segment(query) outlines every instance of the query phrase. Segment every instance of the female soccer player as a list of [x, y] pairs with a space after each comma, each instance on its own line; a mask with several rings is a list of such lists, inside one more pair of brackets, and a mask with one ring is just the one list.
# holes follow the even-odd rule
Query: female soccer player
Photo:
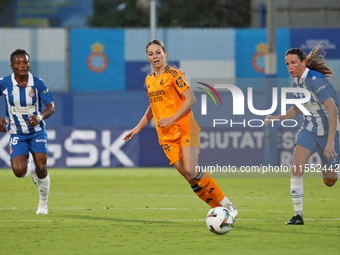
[[[293, 166], [291, 178], [291, 193], [295, 214], [286, 225], [304, 225], [302, 210], [303, 212], [303, 178], [304, 170], [311, 155], [317, 151], [320, 156], [323, 168], [323, 180], [326, 185], [330, 187], [334, 185], [337, 180], [337, 175], [339, 160], [339, 102], [335, 91], [332, 85], [326, 77], [330, 77], [334, 74], [332, 70], [327, 67], [324, 57], [325, 53], [320, 44], [306, 56], [302, 49], [296, 48], [289, 49], [285, 55], [285, 59], [288, 71], [294, 79], [294, 83], [293, 87], [306, 88], [311, 94], [311, 99], [303, 105], [312, 115], [304, 115], [304, 119], [301, 127], [298, 132], [293, 155]], [[302, 113], [295, 105], [283, 115], [274, 116], [268, 115], [264, 121], [267, 126], [271, 121], [289, 119], [293, 118]], [[299, 93], [295, 93], [295, 98], [303, 98], [305, 94]]]
[[159, 142], [169, 160], [171, 166], [173, 164], [178, 171], [188, 182], [193, 190], [201, 199], [212, 207], [223, 206], [229, 209], [235, 218], [238, 213], [234, 205], [225, 196], [220, 188], [208, 172], [195, 172], [195, 166], [198, 166], [199, 144], [200, 146], [199, 135], [200, 128], [195, 120], [191, 109], [196, 102], [194, 95], [191, 90], [182, 73], [166, 64], [167, 53], [163, 43], [158, 40], [153, 40], [147, 44], [146, 48], [147, 58], [155, 71], [146, 78], [146, 85], [150, 104], [139, 124], [126, 135], [124, 139], [126, 142], [140, 132], [149, 121], [154, 118], [157, 133], [158, 133]]
[[[0, 79], [0, 96], [4, 94], [6, 101], [6, 120], [0, 117], [0, 132], [5, 132], [10, 134], [9, 147], [11, 166], [16, 177], [26, 177], [30, 172], [32, 175], [32, 179], [39, 189], [39, 205], [36, 214], [48, 214], [48, 209], [47, 205], [50, 185], [50, 178], [48, 174], [46, 165], [48, 152], [47, 147], [47, 134], [45, 128], [45, 122], [42, 120], [48, 118], [54, 113], [55, 109], [53, 98], [49, 90], [41, 79], [32, 75], [29, 71], [30, 67], [30, 58], [28, 54], [25, 50], [18, 49], [10, 55], [11, 66], [13, 73], [10, 75]], [[30, 151], [33, 156], [34, 164], [32, 162], [28, 163], [27, 161]], [[46, 107], [42, 112], [42, 102]]]

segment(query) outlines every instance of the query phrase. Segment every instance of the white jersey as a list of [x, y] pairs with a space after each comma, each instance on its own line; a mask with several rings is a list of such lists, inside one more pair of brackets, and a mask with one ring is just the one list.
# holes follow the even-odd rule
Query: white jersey
[[37, 126], [28, 126], [27, 123], [28, 117], [32, 115], [39, 115], [42, 111], [42, 102], [45, 106], [54, 100], [49, 90], [41, 79], [32, 75], [31, 73], [28, 73], [28, 83], [26, 87], [19, 86], [13, 74], [0, 79], [0, 96], [5, 95], [6, 105], [6, 120], [9, 124], [7, 128], [10, 134], [30, 134], [42, 130], [45, 126], [45, 122], [41, 121]]
[[[338, 114], [340, 114], [339, 103], [336, 93], [333, 86], [324, 75], [319, 72], [307, 68], [303, 74], [300, 79], [295, 78], [293, 87], [298, 87], [307, 89], [311, 94], [311, 99], [303, 105], [312, 115], [304, 115], [304, 120], [302, 124], [301, 129], [305, 129], [313, 133], [318, 136], [323, 136], [328, 135], [329, 125], [328, 121], [329, 113], [327, 109], [323, 103], [327, 98], [332, 98], [338, 110]], [[294, 93], [295, 98], [303, 98], [305, 94], [301, 93]], [[337, 121], [337, 130], [340, 130], [339, 115]]]

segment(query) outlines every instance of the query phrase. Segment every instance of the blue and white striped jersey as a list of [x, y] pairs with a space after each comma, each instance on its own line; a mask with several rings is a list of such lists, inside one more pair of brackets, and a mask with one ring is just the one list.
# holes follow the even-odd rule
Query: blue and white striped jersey
[[[325, 76], [319, 72], [307, 68], [299, 80], [296, 76], [295, 76], [293, 87], [297, 87], [304, 88], [310, 91], [311, 95], [311, 100], [307, 102], [303, 105], [312, 115], [304, 115], [304, 119], [302, 124], [301, 129], [305, 129], [313, 133], [318, 136], [323, 136], [328, 135], [329, 126], [328, 119], [329, 113], [327, 109], [323, 103], [328, 98], [332, 97], [335, 104], [338, 109], [338, 114], [340, 114], [339, 103], [335, 90], [333, 86]], [[294, 93], [295, 98], [302, 98], [306, 96], [302, 93]], [[337, 130], [340, 130], [339, 115], [338, 117], [337, 126]]]
[[45, 106], [54, 100], [48, 88], [40, 78], [34, 76], [30, 73], [28, 73], [29, 77], [27, 87], [20, 87], [14, 77], [14, 74], [1, 78], [0, 79], [0, 96], [5, 95], [6, 105], [6, 121], [10, 124], [7, 128], [10, 134], [30, 134], [42, 130], [45, 126], [45, 122], [41, 121], [37, 126], [28, 126], [27, 123], [28, 117], [32, 115], [39, 115], [42, 111], [42, 102]]

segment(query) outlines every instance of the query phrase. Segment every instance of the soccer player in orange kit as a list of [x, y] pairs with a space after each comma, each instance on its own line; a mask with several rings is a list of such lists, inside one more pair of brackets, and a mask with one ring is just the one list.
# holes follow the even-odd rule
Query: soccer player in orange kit
[[196, 102], [195, 97], [181, 72], [170, 66], [166, 62], [167, 54], [163, 42], [157, 40], [153, 40], [148, 43], [146, 47], [147, 58], [155, 71], [146, 78], [146, 85], [150, 102], [150, 106], [147, 108], [146, 112], [136, 127], [129, 132], [124, 138], [125, 142], [132, 138], [142, 130], [153, 117], [158, 135], [159, 142], [169, 160], [171, 166], [173, 164], [180, 174], [186, 179], [197, 196], [213, 208], [219, 206], [223, 206], [230, 210], [235, 219], [238, 213], [235, 207], [224, 194], [210, 174], [206, 172], [195, 172], [195, 167], [198, 166], [199, 146], [200, 145], [199, 134], [200, 128], [195, 120], [191, 109]]

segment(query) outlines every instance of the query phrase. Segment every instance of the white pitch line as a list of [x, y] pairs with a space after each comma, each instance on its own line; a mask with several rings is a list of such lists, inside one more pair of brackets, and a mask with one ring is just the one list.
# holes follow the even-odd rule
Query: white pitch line
[[[95, 210], [150, 210], [179, 211], [188, 211], [192, 210], [196, 211], [198, 210], [202, 211], [206, 211], [210, 208], [123, 208], [107, 207], [101, 208], [71, 207], [49, 207], [49, 209], [54, 210], [90, 210], [88, 209]], [[284, 211], [264, 210], [248, 210], [238, 209], [238, 211], [257, 212], [264, 212], [279, 213], [283, 213]], [[33, 208], [29, 208], [23, 207], [25, 208], [19, 208], [13, 207], [11, 208], [0, 208], [0, 210], [30, 210]], [[316, 214], [318, 212], [312, 211]], [[322, 213], [324, 212], [319, 212]]]
[[[109, 218], [106, 221], [105, 219], [97, 220], [92, 219], [86, 220], [59, 220], [61, 219], [55, 220], [0, 220], [0, 222], [51, 222], [56, 221], [77, 222], [91, 222], [95, 221], [102, 222], [111, 222], [116, 221]], [[154, 222], [203, 222], [206, 220], [204, 219], [169, 219], [165, 220], [163, 219], [143, 220], [142, 219], [139, 221]], [[267, 219], [263, 218], [265, 219], [237, 219], [236, 222], [239, 221], [276, 221], [287, 220], [285, 219], [280, 219], [282, 218], [276, 219]], [[306, 221], [340, 221], [340, 218], [335, 218], [333, 219], [303, 219]], [[127, 223], [130, 219], [126, 219]], [[120, 219], [123, 220], [125, 219]]]
[[[189, 210], [198, 211], [196, 210], [204, 211], [208, 211], [209, 208], [126, 208], [106, 207], [101, 208], [81, 207], [49, 207], [49, 209], [54, 210], [150, 210], [171, 211], [191, 211]], [[258, 210], [242, 209], [238, 209], [238, 211], [245, 212], [259, 212], [280, 213], [284, 213], [289, 211], [273, 210]], [[23, 207], [25, 208], [10, 207], [12, 208], [0, 208], [0, 210], [33, 210], [33, 208], [29, 208]], [[305, 211], [305, 213], [316, 213], [323, 214], [326, 212], [322, 211]]]

